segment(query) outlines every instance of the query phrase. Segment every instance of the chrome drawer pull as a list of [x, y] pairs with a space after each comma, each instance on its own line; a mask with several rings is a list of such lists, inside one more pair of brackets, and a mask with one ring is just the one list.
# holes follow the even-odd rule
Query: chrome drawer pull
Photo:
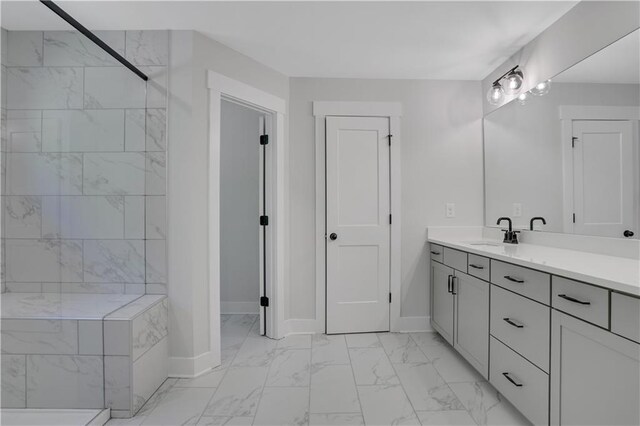
[[524, 325], [513, 322], [510, 318], [503, 318], [504, 321], [513, 326], [517, 328], [523, 328], [524, 326]]
[[511, 378], [508, 372], [503, 372], [502, 375], [514, 385], [517, 387], [521, 387], [524, 385], [521, 383], [519, 383], [515, 381], [515, 380]]
[[559, 294], [558, 297], [562, 298], [569, 301], [583, 305], [590, 305], [591, 303], [587, 301], [582, 301], [574, 298], [570, 296], [564, 295], [566, 294]]
[[512, 282], [519, 283], [524, 283], [525, 281], [521, 279], [512, 277], [508, 275], [506, 276], [504, 276], [504, 278]]
[[481, 265], [471, 264], [469, 266], [475, 269], [479, 269], [480, 270], [484, 269], [484, 266]]
[[442, 253], [435, 251], [431, 251], [430, 253], [434, 255], [439, 255]]

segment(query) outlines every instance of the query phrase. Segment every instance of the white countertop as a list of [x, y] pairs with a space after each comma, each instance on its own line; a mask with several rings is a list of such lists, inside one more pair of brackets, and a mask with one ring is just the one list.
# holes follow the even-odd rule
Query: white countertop
[[[523, 243], [515, 245], [478, 239], [471, 239], [461, 234], [457, 235], [444, 235], [440, 234], [427, 237], [429, 242], [487, 257], [577, 280], [601, 286], [609, 289], [640, 296], [640, 260], [621, 257], [610, 256], [560, 248]], [[484, 241], [489, 242], [496, 245], [476, 245]]]

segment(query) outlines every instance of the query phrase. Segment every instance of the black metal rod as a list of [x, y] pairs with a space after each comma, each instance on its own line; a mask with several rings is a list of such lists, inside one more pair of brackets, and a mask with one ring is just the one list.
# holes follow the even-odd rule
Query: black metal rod
[[148, 81], [148, 76], [108, 45], [93, 33], [81, 24], [51, 0], [40, 0], [40, 2], [64, 20], [110, 55], [145, 81]]

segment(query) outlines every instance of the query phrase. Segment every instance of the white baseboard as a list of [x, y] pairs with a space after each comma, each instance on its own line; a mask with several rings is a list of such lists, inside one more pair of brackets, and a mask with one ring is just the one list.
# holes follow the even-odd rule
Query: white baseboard
[[430, 323], [430, 316], [415, 316], [411, 317], [399, 317], [397, 325], [397, 330], [392, 330], [398, 332], [430, 332], [434, 331]]
[[290, 319], [285, 321], [285, 335], [300, 334], [307, 334], [324, 333], [324, 329], [319, 329], [321, 328], [317, 320], [313, 319]]
[[195, 378], [209, 371], [214, 365], [213, 358], [211, 352], [206, 352], [195, 357], [169, 357], [169, 377], [180, 378]]
[[259, 314], [259, 307], [257, 301], [245, 302], [229, 302], [221, 301], [220, 304], [221, 314]]

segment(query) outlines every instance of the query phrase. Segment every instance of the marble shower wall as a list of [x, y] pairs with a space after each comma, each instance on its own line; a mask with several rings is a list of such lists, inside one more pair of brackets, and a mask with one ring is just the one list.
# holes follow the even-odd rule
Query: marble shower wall
[[2, 228], [3, 291], [30, 292], [166, 293], [166, 126], [168, 43], [168, 31], [106, 31], [95, 33], [150, 77], [147, 84], [82, 35], [71, 31], [3, 31], [2, 36]]

